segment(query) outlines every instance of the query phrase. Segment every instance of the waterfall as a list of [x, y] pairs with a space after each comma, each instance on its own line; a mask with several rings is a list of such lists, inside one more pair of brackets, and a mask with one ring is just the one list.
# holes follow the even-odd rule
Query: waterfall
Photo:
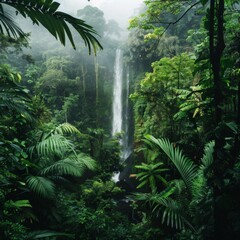
[[[113, 109], [112, 132], [112, 137], [117, 133], [122, 133], [124, 134], [121, 140], [120, 139], [120, 144], [122, 149], [121, 154], [121, 161], [123, 162], [130, 156], [131, 152], [129, 145], [129, 136], [128, 138], [129, 132], [128, 128], [129, 120], [129, 100], [128, 102], [129, 94], [129, 75], [128, 70], [125, 78], [123, 78], [123, 64], [122, 51], [117, 48], [116, 53], [114, 69], [114, 76], [113, 99]], [[120, 173], [116, 173], [112, 178], [115, 182], [119, 181]], [[126, 82], [122, 80], [125, 79]], [[126, 98], [127, 99], [123, 99], [123, 97]]]
[[113, 114], [112, 129], [112, 133], [113, 137], [116, 133], [122, 132], [122, 125], [123, 121], [122, 114], [123, 109], [122, 104], [123, 81], [123, 72], [122, 55], [122, 51], [119, 49], [117, 49], [116, 52], [115, 64], [114, 69], [114, 79], [113, 98]]
[[114, 75], [113, 98], [113, 109], [112, 132], [112, 137], [117, 133], [123, 133], [122, 139], [120, 140], [120, 144], [122, 149], [121, 160], [124, 161], [128, 158], [131, 153], [131, 149], [129, 145], [129, 83], [130, 79], [129, 74], [129, 69], [126, 70], [123, 77], [123, 66], [122, 51], [117, 48], [116, 53], [114, 69]]

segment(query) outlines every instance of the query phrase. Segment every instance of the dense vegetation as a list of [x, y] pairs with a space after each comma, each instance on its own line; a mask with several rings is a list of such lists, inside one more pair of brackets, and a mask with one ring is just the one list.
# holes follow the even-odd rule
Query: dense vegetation
[[[80, 9], [72, 16], [58, 11], [59, 4], [49, 0], [15, 1], [0, 1], [0, 60], [0, 206], [0, 240], [41, 239], [138, 240], [171, 239], [240, 239], [240, 201], [239, 197], [240, 177], [240, 161], [239, 127], [240, 123], [239, 38], [239, 0], [163, 1], [146, 0], [140, 14], [130, 20], [129, 37], [124, 43], [117, 40], [121, 35], [121, 29], [115, 21], [106, 21], [102, 10], [90, 6]], [[120, 46], [124, 51], [124, 75], [130, 77], [130, 110], [129, 126], [133, 147], [131, 156], [122, 165], [120, 140], [124, 133], [111, 136], [112, 97], [115, 51]], [[37, 43], [14, 22], [15, 10], [21, 15], [38, 25], [42, 43]], [[121, 181], [115, 183], [112, 178], [118, 171], [122, 172]], [[51, 35], [59, 40], [65, 47], [52, 42]], [[18, 22], [27, 25], [26, 20], [17, 16]]]

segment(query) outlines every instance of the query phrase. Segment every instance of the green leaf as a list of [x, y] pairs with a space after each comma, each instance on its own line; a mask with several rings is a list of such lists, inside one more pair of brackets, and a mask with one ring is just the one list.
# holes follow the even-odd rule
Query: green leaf
[[47, 167], [43, 169], [42, 169], [40, 173], [47, 176], [48, 175], [68, 175], [72, 176], [81, 177], [83, 174], [84, 169], [80, 162], [80, 165], [79, 162], [72, 158], [68, 158], [63, 160], [58, 161]]
[[238, 125], [234, 122], [229, 122], [225, 124], [231, 129], [234, 134], [238, 134], [239, 132]]
[[43, 230], [45, 231], [35, 231], [31, 232], [27, 238], [27, 239], [31, 240], [32, 239], [40, 239], [44, 238], [44, 239], [52, 237], [67, 237], [69, 240], [69, 238], [74, 239], [74, 235], [73, 234], [69, 234], [61, 232], [52, 231], [48, 230]]
[[52, 132], [54, 132], [56, 134], [60, 134], [62, 135], [66, 133], [69, 134], [74, 134], [72, 133], [79, 134], [80, 134], [80, 131], [74, 126], [69, 123], [66, 122], [66, 123], [61, 124], [55, 128]]
[[52, 154], [60, 155], [64, 155], [67, 151], [71, 151], [74, 149], [74, 145], [67, 139], [64, 136], [57, 134], [50, 136], [36, 144], [36, 145], [29, 148], [29, 151], [31, 155], [35, 152], [36, 152], [38, 156], [49, 156]]
[[32, 207], [32, 206], [29, 201], [30, 200], [20, 200], [14, 201], [10, 200], [5, 203], [5, 204], [9, 206], [7, 207], [13, 208], [17, 208], [28, 207]]
[[[93, 47], [94, 53], [99, 49], [103, 49], [100, 43], [94, 35], [97, 35], [96, 31], [90, 26], [83, 21], [65, 13], [57, 11], [60, 5], [59, 3], [50, 0], [34, 1], [29, 0], [21, 1], [13, 1], [9, 0], [3, 1], [0, 0], [0, 4], [6, 4], [14, 8], [24, 17], [29, 17], [35, 24], [39, 25], [39, 23], [45, 27], [56, 39], [59, 39], [64, 46], [66, 42], [66, 34], [75, 50], [75, 45], [73, 39], [72, 34], [67, 24], [71, 25], [78, 33], [83, 40], [85, 44], [88, 48], [90, 54]], [[11, 16], [4, 12], [0, 10], [0, 33], [7, 34], [16, 38], [19, 36], [25, 38], [27, 37], [22, 31], [15, 23], [11, 17]]]
[[44, 177], [38, 176], [28, 176], [26, 179], [26, 184], [32, 192], [44, 198], [53, 198], [55, 193], [55, 184], [50, 180]]
[[58, 9], [60, 5], [60, 3], [56, 2], [52, 2], [50, 6], [49, 4], [49, 9], [51, 13], [56, 12], [57, 8]]
[[200, 0], [200, 1], [203, 6], [207, 4], [208, 2], [208, 0]]
[[144, 181], [137, 186], [138, 189], [142, 187], [148, 183], [148, 181], [146, 180]]
[[97, 164], [95, 160], [93, 159], [88, 155], [83, 153], [79, 153], [77, 156], [78, 162], [82, 164], [84, 166], [85, 166], [86, 169], [93, 171], [95, 171], [97, 167]]
[[182, 152], [178, 147], [174, 147], [167, 139], [157, 139], [150, 135], [146, 135], [145, 137], [150, 140], [151, 140], [161, 148], [173, 163], [179, 172], [189, 191], [191, 191], [192, 182], [195, 177], [196, 177], [197, 173], [197, 168], [195, 164], [189, 159], [185, 156], [184, 156]]
[[204, 152], [202, 159], [202, 166], [201, 164], [200, 169], [204, 170], [208, 168], [212, 165], [213, 161], [213, 156], [215, 143], [214, 141], [210, 141], [209, 143], [205, 145]]

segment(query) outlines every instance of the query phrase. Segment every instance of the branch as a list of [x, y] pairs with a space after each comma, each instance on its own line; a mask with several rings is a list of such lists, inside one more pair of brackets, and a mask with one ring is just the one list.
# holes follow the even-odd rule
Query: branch
[[163, 24], [168, 24], [168, 25], [163, 33], [164, 34], [170, 26], [175, 24], [179, 22], [190, 10], [201, 2], [202, 1], [199, 1], [195, 3], [188, 8], [176, 21], [172, 22], [159, 22]]

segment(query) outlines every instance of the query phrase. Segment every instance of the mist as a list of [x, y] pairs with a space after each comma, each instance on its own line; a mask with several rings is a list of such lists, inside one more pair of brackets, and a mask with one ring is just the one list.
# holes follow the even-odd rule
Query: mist
[[81, 9], [88, 5], [95, 7], [97, 7], [104, 12], [104, 16], [106, 20], [114, 19], [117, 23], [118, 21], [119, 26], [124, 29], [126, 29], [128, 25], [128, 19], [137, 14], [139, 9], [143, 2], [143, 0], [90, 0], [92, 1], [84, 0], [58, 0], [58, 2], [62, 4], [61, 5], [60, 9], [69, 13], [74, 14], [75, 14], [78, 9]]

